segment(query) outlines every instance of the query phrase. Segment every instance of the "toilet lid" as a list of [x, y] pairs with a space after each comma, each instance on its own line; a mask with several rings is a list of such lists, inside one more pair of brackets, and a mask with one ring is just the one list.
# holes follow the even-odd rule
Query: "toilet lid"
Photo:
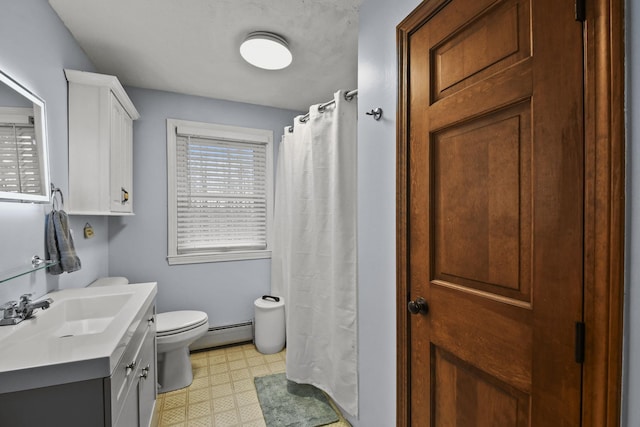
[[175, 311], [156, 314], [156, 332], [158, 336], [165, 334], [173, 334], [192, 329], [197, 327], [207, 322], [209, 318], [205, 312], [187, 310], [185, 311]]

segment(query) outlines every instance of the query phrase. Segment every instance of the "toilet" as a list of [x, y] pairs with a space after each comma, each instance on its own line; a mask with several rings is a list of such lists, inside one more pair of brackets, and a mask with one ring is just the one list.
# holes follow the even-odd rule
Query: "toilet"
[[[161, 313], [156, 314], [157, 367], [159, 388], [160, 393], [168, 392], [189, 386], [193, 380], [193, 374], [189, 354], [189, 345], [205, 334], [208, 329], [208, 317], [206, 313], [199, 311], [184, 310]], [[123, 277], [108, 277], [97, 279], [88, 286], [105, 286], [129, 284], [128, 278]]]

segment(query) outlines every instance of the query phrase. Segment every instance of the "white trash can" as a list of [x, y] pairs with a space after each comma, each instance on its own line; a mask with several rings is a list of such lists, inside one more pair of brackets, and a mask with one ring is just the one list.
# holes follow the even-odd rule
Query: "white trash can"
[[267, 295], [254, 300], [255, 315], [254, 326], [254, 341], [258, 351], [263, 354], [271, 354], [279, 352], [284, 348], [285, 342], [285, 307], [283, 298]]

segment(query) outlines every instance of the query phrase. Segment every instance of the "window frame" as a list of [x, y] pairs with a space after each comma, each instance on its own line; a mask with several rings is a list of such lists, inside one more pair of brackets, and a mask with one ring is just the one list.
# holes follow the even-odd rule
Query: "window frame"
[[[247, 260], [271, 258], [272, 236], [272, 216], [274, 195], [273, 142], [273, 131], [271, 130], [224, 125], [175, 119], [167, 119], [167, 185], [168, 235], [167, 260], [169, 265]], [[254, 144], [258, 143], [266, 145], [266, 222], [267, 244], [265, 249], [241, 250], [208, 251], [185, 254], [178, 254], [177, 245], [177, 222], [178, 218], [177, 207], [177, 128], [185, 128], [195, 135], [222, 140]]]

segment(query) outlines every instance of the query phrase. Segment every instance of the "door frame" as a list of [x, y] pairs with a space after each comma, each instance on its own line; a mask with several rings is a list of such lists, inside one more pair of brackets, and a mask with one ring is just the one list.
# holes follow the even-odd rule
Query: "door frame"
[[[621, 405], [624, 263], [625, 182], [624, 63], [624, 0], [588, 0], [586, 7], [586, 20], [584, 24], [585, 78], [584, 107], [585, 111], [584, 282], [584, 321], [586, 325], [585, 350], [585, 362], [583, 368], [582, 427], [619, 427]], [[452, 0], [425, 0], [397, 26], [398, 84], [397, 124], [396, 229], [397, 292], [396, 296], [397, 368], [397, 427], [409, 427], [411, 418], [410, 407], [410, 316], [406, 307], [409, 300], [408, 201], [408, 45], [409, 35]]]

